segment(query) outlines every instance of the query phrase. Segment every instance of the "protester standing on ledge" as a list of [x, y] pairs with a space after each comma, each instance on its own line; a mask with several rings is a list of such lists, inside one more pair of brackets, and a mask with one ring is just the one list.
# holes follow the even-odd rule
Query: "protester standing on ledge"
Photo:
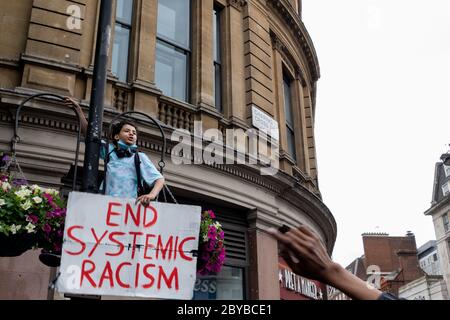
[[[127, 121], [123, 121], [113, 125], [112, 136], [113, 142], [108, 147], [106, 142], [102, 141], [102, 147], [99, 156], [107, 162], [106, 179], [106, 186], [102, 185], [105, 190], [105, 194], [118, 197], [127, 198], [137, 198], [136, 203], [147, 205], [156, 198], [163, 187], [165, 181], [163, 177], [145, 153], [138, 152], [137, 147], [137, 127], [131, 122]], [[81, 129], [83, 134], [87, 133], [88, 122], [79, 104], [70, 97], [66, 97], [66, 103], [72, 106], [79, 116], [81, 123]], [[143, 194], [141, 187], [138, 191], [138, 174], [137, 167], [139, 165], [141, 178], [150, 188], [147, 193]]]

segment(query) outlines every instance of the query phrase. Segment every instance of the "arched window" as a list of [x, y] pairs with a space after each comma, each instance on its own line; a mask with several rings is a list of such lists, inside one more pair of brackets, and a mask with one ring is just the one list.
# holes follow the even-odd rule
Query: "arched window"
[[291, 86], [292, 80], [285, 74], [283, 74], [283, 84], [284, 102], [284, 106], [286, 125], [287, 142], [288, 152], [291, 157], [296, 161], [295, 133], [294, 126], [294, 116], [292, 104], [292, 95]]

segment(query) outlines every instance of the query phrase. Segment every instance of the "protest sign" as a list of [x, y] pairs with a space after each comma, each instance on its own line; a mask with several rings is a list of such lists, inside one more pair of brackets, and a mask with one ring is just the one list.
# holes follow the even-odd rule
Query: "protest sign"
[[60, 275], [57, 282], [57, 290], [62, 293], [119, 296], [180, 299], [191, 299], [196, 278], [196, 258], [193, 252], [198, 249], [198, 239], [201, 215], [201, 208], [197, 206], [180, 205], [152, 202], [149, 206], [135, 205], [135, 199], [124, 199], [101, 195], [76, 192], [72, 192], [69, 196], [60, 271]]

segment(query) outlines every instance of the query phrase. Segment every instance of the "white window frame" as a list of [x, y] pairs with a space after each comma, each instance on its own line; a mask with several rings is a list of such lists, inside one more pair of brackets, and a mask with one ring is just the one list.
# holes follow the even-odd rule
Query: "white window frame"
[[444, 228], [444, 232], [448, 232], [450, 229], [450, 224], [448, 214], [449, 213], [445, 213], [442, 217], [443, 226]]
[[450, 175], [450, 166], [446, 166], [444, 163], [443, 168], [444, 166], [444, 172], [446, 177], [449, 177]]
[[442, 185], [442, 191], [444, 196], [447, 196], [450, 192], [450, 181], [447, 182]]

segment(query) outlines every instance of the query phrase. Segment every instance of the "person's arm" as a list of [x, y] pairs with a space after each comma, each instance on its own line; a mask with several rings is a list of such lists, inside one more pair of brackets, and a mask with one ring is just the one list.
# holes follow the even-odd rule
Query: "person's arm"
[[353, 299], [360, 300], [376, 300], [381, 296], [382, 292], [374, 288], [369, 288], [366, 282], [358, 278], [341, 266], [331, 260], [324, 245], [321, 240], [312, 230], [305, 226], [301, 226], [296, 229], [291, 229], [285, 233], [272, 229], [267, 230], [276, 238], [281, 246], [281, 254], [293, 271], [298, 274], [313, 280], [317, 280], [332, 286], [341, 291]]
[[158, 171], [152, 162], [145, 153], [139, 153], [140, 158], [142, 162], [141, 161], [142, 175], [142, 179], [150, 185], [154, 184], [153, 187], [149, 194], [143, 195], [137, 198], [136, 203], [140, 203], [146, 205], [157, 198], [158, 195], [164, 186], [165, 180], [161, 173]]
[[86, 135], [87, 131], [88, 123], [86, 118], [80, 106], [73, 98], [69, 97], [65, 97], [65, 104], [73, 107], [73, 109], [78, 114], [80, 121], [82, 135]]
[[161, 179], [156, 180], [154, 185], [150, 193], [146, 195], [143, 195], [137, 198], [136, 203], [140, 203], [144, 205], [148, 205], [152, 200], [156, 199], [157, 196], [164, 186], [165, 180], [164, 178], [159, 178]]

